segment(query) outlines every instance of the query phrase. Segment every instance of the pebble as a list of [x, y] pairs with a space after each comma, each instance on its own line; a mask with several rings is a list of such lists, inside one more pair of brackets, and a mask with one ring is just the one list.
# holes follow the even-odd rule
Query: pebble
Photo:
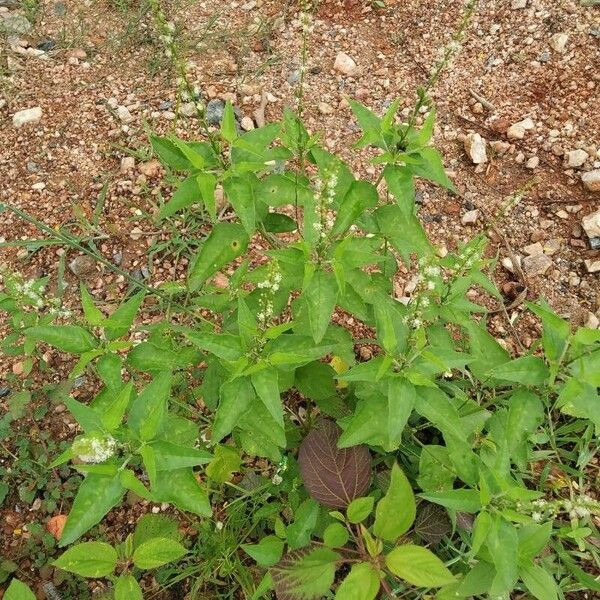
[[73, 274], [79, 278], [85, 278], [96, 272], [96, 261], [88, 255], [82, 255], [76, 257], [71, 261], [69, 263], [69, 268]]
[[196, 106], [194, 102], [188, 102], [182, 104], [179, 108], [179, 113], [183, 116], [188, 117], [192, 117], [196, 115], [197, 111]]
[[527, 4], [527, 0], [512, 0], [511, 7], [514, 10], [526, 8]]
[[339, 51], [334, 62], [334, 70], [348, 76], [352, 75], [356, 72], [357, 68], [357, 63], [346, 53]]
[[225, 103], [221, 100], [217, 99], [213, 99], [208, 102], [206, 106], [205, 118], [208, 124], [214, 126], [219, 125], [223, 117], [225, 107]]
[[559, 32], [553, 35], [550, 39], [549, 43], [552, 49], [557, 52], [561, 54], [565, 52], [567, 43], [569, 38], [567, 34]]
[[553, 265], [553, 260], [546, 255], [542, 253], [525, 257], [522, 262], [523, 269], [528, 275], [537, 276], [545, 274], [548, 269]]
[[548, 255], [552, 255], [559, 251], [561, 247], [561, 240], [554, 238], [549, 240], [548, 240], [543, 243], [543, 252]]
[[38, 182], [34, 184], [30, 187], [35, 191], [40, 191], [40, 192], [45, 189], [46, 185], [44, 182]]
[[318, 105], [318, 109], [321, 114], [323, 114], [327, 115], [331, 114], [335, 111], [334, 110], [332, 106], [325, 102], [320, 102]]
[[13, 15], [10, 15], [4, 18], [2, 22], [2, 32], [9, 36], [22, 35], [27, 33], [31, 30], [32, 26], [28, 19], [24, 15], [17, 14]]
[[131, 230], [130, 235], [131, 239], [135, 241], [139, 240], [143, 236], [143, 232], [140, 228], [136, 226]]
[[526, 168], [533, 170], [537, 168], [540, 164], [540, 160], [538, 156], [534, 156], [530, 158], [529, 158], [526, 163]]
[[150, 179], [156, 178], [161, 174], [162, 170], [161, 164], [158, 160], [154, 159], [147, 162], [142, 163], [138, 166], [138, 170], [144, 175]]
[[585, 327], [592, 329], [598, 329], [600, 326], [600, 321], [596, 315], [590, 311], [588, 311], [587, 317], [585, 323]]
[[510, 126], [506, 132], [509, 139], [523, 139], [525, 135], [526, 131], [534, 129], [535, 125], [532, 119], [529, 117]]
[[126, 124], [131, 123], [134, 119], [129, 110], [126, 106], [119, 105], [116, 110], [117, 115], [121, 122]]
[[132, 156], [126, 156], [121, 159], [121, 163], [120, 168], [121, 173], [126, 173], [134, 169], [135, 169], [135, 158]]
[[463, 225], [475, 225], [479, 217], [479, 210], [475, 209], [467, 212], [462, 216], [461, 221]]
[[593, 273], [600, 272], [600, 259], [586, 259], [584, 262], [586, 268], [589, 273]]
[[38, 106], [32, 108], [26, 109], [16, 112], [13, 116], [13, 127], [19, 128], [26, 124], [35, 123], [41, 119], [42, 115], [42, 108]]
[[582, 227], [589, 239], [600, 237], [600, 209], [582, 218]]
[[240, 124], [241, 124], [241, 128], [245, 131], [249, 131], [254, 129], [255, 127], [254, 123], [251, 117], [247, 116], [243, 117]]
[[502, 156], [511, 149], [511, 144], [507, 142], [503, 141], [491, 141], [490, 145], [494, 151], [498, 156]]
[[565, 153], [565, 165], [570, 168], [574, 168], [581, 167], [586, 161], [589, 157], [588, 153], [581, 149], [577, 149]]
[[541, 243], [539, 242], [535, 242], [537, 243], [534, 243], [524, 247], [523, 250], [528, 256], [533, 256], [544, 253], [544, 249]]
[[583, 174], [581, 179], [585, 188], [593, 192], [600, 192], [600, 168]]
[[464, 148], [474, 165], [475, 164], [481, 164], [487, 162], [486, 141], [479, 133], [469, 133], [464, 140]]

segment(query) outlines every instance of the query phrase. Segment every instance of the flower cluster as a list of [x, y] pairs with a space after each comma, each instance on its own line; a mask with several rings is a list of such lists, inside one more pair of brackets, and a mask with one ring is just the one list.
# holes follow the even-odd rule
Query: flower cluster
[[73, 454], [79, 458], [83, 463], [100, 463], [105, 461], [115, 454], [117, 443], [113, 437], [107, 434], [94, 433], [81, 436], [76, 439], [72, 446]]
[[334, 215], [331, 209], [335, 199], [335, 192], [338, 181], [337, 173], [326, 173], [324, 179], [318, 178], [315, 181], [315, 203], [318, 219], [313, 225], [314, 228], [319, 234], [322, 239], [326, 238], [328, 230], [332, 229], [335, 219]]
[[433, 263], [431, 258], [419, 260], [419, 272], [413, 278], [410, 283], [411, 291], [411, 298], [408, 303], [409, 311], [403, 318], [404, 323], [414, 329], [418, 329], [424, 324], [425, 318], [424, 313], [434, 300], [434, 294], [439, 280], [442, 275], [442, 270], [437, 264]]
[[544, 499], [535, 500], [531, 504], [532, 511], [531, 516], [534, 521], [541, 522], [556, 518], [561, 514], [567, 514], [571, 520], [584, 519], [594, 515], [600, 514], [600, 502], [585, 494], [581, 494], [580, 496], [569, 499], [561, 499], [549, 501]]
[[271, 479], [272, 483], [277, 486], [283, 482], [283, 478], [281, 474], [285, 472], [288, 468], [287, 461], [287, 457], [284, 456], [278, 465], [278, 467], [275, 473]]
[[272, 318], [274, 310], [273, 303], [273, 294], [278, 291], [279, 291], [282, 278], [279, 268], [276, 262], [269, 263], [267, 278], [257, 284], [257, 288], [264, 290], [260, 297], [260, 309], [257, 315], [257, 317], [262, 326], [265, 326], [268, 321]]

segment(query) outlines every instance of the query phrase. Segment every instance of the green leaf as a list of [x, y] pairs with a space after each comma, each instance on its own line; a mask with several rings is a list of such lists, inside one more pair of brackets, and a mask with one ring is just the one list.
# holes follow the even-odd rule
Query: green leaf
[[312, 499], [307, 499], [299, 506], [295, 513], [295, 521], [287, 527], [287, 538], [290, 549], [294, 550], [305, 546], [309, 543], [311, 535], [316, 525], [319, 512], [319, 505]]
[[338, 236], [344, 233], [355, 223], [365, 210], [375, 207], [378, 201], [378, 195], [376, 187], [372, 184], [362, 180], [352, 182], [352, 183], [340, 206], [333, 226], [331, 232], [331, 236]]
[[558, 596], [557, 586], [555, 581], [551, 574], [541, 566], [533, 563], [519, 567], [519, 576], [531, 594], [539, 600], [556, 600]]
[[523, 356], [491, 369], [488, 373], [489, 376], [503, 380], [534, 386], [544, 384], [547, 380], [549, 376], [549, 371], [545, 363], [541, 358], [534, 356]]
[[499, 516], [495, 516], [486, 539], [486, 544], [496, 570], [496, 574], [493, 581], [491, 591], [496, 594], [507, 594], [513, 589], [518, 577], [518, 555], [517, 551], [518, 545], [518, 538], [517, 531], [513, 524]]
[[251, 403], [255, 397], [255, 393], [249, 378], [245, 377], [241, 377], [225, 383], [221, 386], [219, 406], [216, 413], [212, 431], [212, 439], [215, 443], [221, 440], [232, 431], [245, 411], [249, 408]]
[[86, 329], [82, 327], [73, 325], [50, 325], [30, 327], [24, 331], [26, 336], [37, 341], [42, 341], [64, 352], [75, 354], [81, 354], [95, 349], [98, 345], [97, 339]]
[[197, 175], [191, 175], [181, 182], [169, 202], [161, 206], [159, 214], [159, 219], [164, 219], [169, 217], [181, 210], [193, 204], [198, 203], [201, 199], [201, 194]]
[[165, 137], [161, 137], [154, 135], [150, 135], [150, 140], [153, 150], [157, 155], [162, 163], [176, 170], [184, 171], [189, 169], [193, 166], [190, 162], [178, 147], [169, 139]]
[[379, 592], [380, 586], [380, 576], [377, 570], [369, 563], [359, 563], [352, 566], [350, 572], [342, 582], [337, 591], [335, 597], [336, 600], [374, 600]]
[[453, 192], [456, 192], [456, 188], [452, 182], [448, 177], [443, 166], [441, 154], [435, 148], [427, 147], [422, 149], [416, 154], [410, 156], [416, 156], [418, 160], [416, 164], [409, 164], [408, 167], [415, 175], [429, 180], [439, 184]]
[[340, 523], [332, 523], [323, 531], [323, 540], [325, 545], [331, 548], [339, 547], [340, 548], [345, 546], [349, 538], [349, 531]]
[[114, 600], [143, 600], [143, 596], [142, 591], [138, 583], [134, 577], [126, 573], [121, 573], [115, 584], [114, 593]]
[[551, 537], [553, 528], [552, 521], [548, 521], [543, 524], [530, 524], [520, 527], [518, 531], [518, 541], [519, 539], [518, 551], [520, 560], [530, 560], [537, 556], [547, 545]]
[[546, 305], [539, 305], [527, 303], [528, 308], [535, 314], [541, 318], [543, 326], [542, 344], [548, 361], [557, 362], [563, 357], [569, 342], [571, 331], [569, 322], [561, 318], [557, 315]]
[[118, 558], [116, 550], [109, 544], [102, 542], [85, 542], [74, 546], [61, 555], [58, 559], [53, 562], [54, 566], [81, 576], [93, 578], [105, 577], [113, 572], [116, 566]]
[[388, 426], [388, 447], [393, 448], [397, 448], [400, 444], [402, 433], [414, 408], [416, 401], [416, 390], [413, 384], [406, 379], [394, 377], [389, 379], [387, 400], [388, 408], [387, 420]]
[[140, 308], [144, 300], [146, 292], [142, 290], [120, 305], [114, 313], [104, 322], [105, 334], [108, 340], [113, 340], [122, 337], [128, 333], [133, 323], [134, 319]]
[[167, 413], [168, 398], [169, 398], [172, 380], [171, 372], [164, 371], [157, 374], [150, 384], [135, 398], [129, 412], [128, 423], [133, 430], [143, 442], [153, 439], [158, 433], [162, 425]]
[[371, 514], [374, 503], [374, 498], [369, 496], [365, 497], [357, 498], [352, 501], [348, 506], [346, 510], [347, 517], [349, 522], [355, 524], [362, 522]]
[[295, 387], [306, 397], [316, 401], [325, 400], [336, 395], [336, 390], [334, 378], [335, 372], [331, 366], [322, 362], [315, 361], [295, 370]]
[[416, 514], [416, 506], [413, 492], [409, 482], [397, 463], [393, 464], [390, 484], [386, 494], [377, 504], [373, 529], [375, 535], [388, 541], [394, 541], [409, 529], [414, 521]]
[[266, 231], [274, 233], [280, 233], [293, 232], [298, 229], [298, 225], [295, 219], [287, 215], [274, 212], [267, 212], [262, 221], [263, 226]]
[[167, 470], [168, 471], [185, 467], [190, 467], [209, 463], [213, 457], [210, 453], [203, 449], [179, 445], [174, 443], [162, 440], [157, 440], [150, 443], [150, 445], [154, 451], [157, 471]]
[[3, 600], [36, 600], [36, 597], [27, 585], [20, 581], [13, 578], [3, 597]]
[[214, 450], [214, 456], [212, 460], [206, 467], [206, 475], [212, 480], [218, 483], [224, 483], [230, 481], [233, 474], [239, 470], [242, 461], [238, 450], [229, 446], [219, 445]]
[[465, 489], [457, 489], [441, 492], [431, 492], [423, 494], [419, 494], [419, 496], [429, 501], [446, 507], [455, 510], [470, 513], [477, 513], [481, 508], [480, 494], [475, 490]]
[[250, 236], [256, 231], [256, 201], [253, 184], [255, 180], [246, 175], [245, 177], [231, 177], [225, 180], [223, 184], [224, 191], [228, 199], [235, 211], [247, 234]]
[[275, 421], [277, 423], [283, 427], [283, 407], [280, 396], [277, 369], [270, 367], [256, 372], [252, 373], [251, 378], [252, 383], [257, 395]]
[[105, 318], [103, 313], [95, 306], [93, 299], [91, 295], [83, 283], [81, 283], [80, 286], [81, 301], [85, 319], [88, 324], [92, 326], [99, 326]]
[[284, 547], [284, 542], [274, 535], [270, 535], [262, 538], [258, 544], [241, 544], [241, 548], [252, 558], [256, 561], [259, 566], [266, 568], [275, 565], [281, 558]]
[[133, 536], [133, 545], [134, 549], [152, 538], [162, 538], [179, 539], [180, 536], [177, 521], [162, 514], [148, 513], [141, 516], [136, 525]]
[[99, 522], [110, 510], [120, 502], [125, 490], [121, 483], [119, 475], [105, 475], [89, 473], [81, 483], [74, 501], [59, 542], [59, 547], [63, 547], [74, 542], [84, 533]]
[[415, 586], [426, 587], [440, 587], [454, 582], [455, 578], [438, 557], [430, 551], [423, 547], [409, 544], [399, 546], [386, 555], [385, 559], [386, 565], [390, 570], [394, 574]]
[[413, 176], [409, 169], [405, 167], [400, 167], [389, 163], [384, 170], [384, 176], [389, 190], [396, 200], [396, 202], [403, 214], [408, 217], [413, 214], [414, 210], [415, 189]]
[[290, 600], [316, 600], [327, 594], [334, 582], [336, 562], [341, 558], [337, 553], [327, 548], [306, 548], [289, 553], [275, 566], [271, 568], [271, 572], [278, 597], [283, 597]]
[[238, 137], [235, 119], [235, 114], [231, 102], [228, 100], [225, 105], [222, 122], [221, 123], [221, 135], [227, 142], [232, 143]]
[[249, 240], [243, 226], [236, 223], [218, 223], [214, 227], [191, 266], [189, 276], [189, 286], [192, 292], [198, 290], [206, 280], [246, 251]]
[[303, 291], [302, 298], [305, 300], [308, 312], [311, 333], [316, 344], [318, 344], [323, 338], [328, 327], [335, 308], [337, 295], [337, 284], [332, 273], [326, 272], [321, 269], [317, 269]]
[[129, 405], [133, 389], [133, 382], [131, 381], [118, 392], [113, 400], [103, 411], [101, 417], [102, 423], [108, 432], [111, 432], [118, 428]]
[[153, 538], [143, 543], [136, 548], [133, 555], [133, 561], [136, 567], [143, 569], [153, 569], [168, 563], [176, 561], [187, 553], [186, 548], [176, 541], [170, 538]]
[[203, 517], [210, 517], [212, 512], [207, 493], [204, 489], [198, 482], [191, 468], [183, 468], [170, 471], [157, 471], [155, 479], [153, 483], [153, 490], [158, 501], [172, 503], [182, 510], [188, 511]]
[[226, 361], [235, 361], [242, 357], [243, 351], [240, 337], [229, 334], [207, 333], [202, 332], [188, 331], [186, 336], [191, 342], [200, 348]]

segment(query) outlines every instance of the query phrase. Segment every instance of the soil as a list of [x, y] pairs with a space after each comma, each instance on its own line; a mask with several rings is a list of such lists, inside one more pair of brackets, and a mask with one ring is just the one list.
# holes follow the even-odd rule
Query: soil
[[[575, 0], [481, 0], [459, 50], [430, 93], [438, 113], [434, 142], [444, 156], [446, 169], [460, 192], [455, 195], [419, 180], [420, 214], [435, 243], [450, 250], [480, 231], [490, 231], [490, 257], [526, 256], [525, 246], [541, 241], [551, 262], [545, 272], [512, 273], [498, 264], [494, 277], [506, 292], [508, 304], [515, 289], [526, 289], [529, 300], [544, 296], [557, 311], [575, 324], [597, 325], [600, 314], [599, 272], [589, 273], [584, 261], [600, 259], [581, 228], [582, 217], [600, 209], [600, 194], [584, 189], [581, 173], [600, 168], [600, 9]], [[0, 0], [0, 27], [17, 14], [29, 18], [33, 27], [22, 33], [4, 35], [0, 40], [0, 201], [26, 212], [50, 227], [93, 238], [104, 258], [138, 277], [147, 276], [149, 285], [185, 277], [186, 261], [158, 254], [148, 257], [149, 248], [175, 235], [152, 222], [160, 195], [168, 198], [172, 189], [149, 152], [147, 131], [170, 132], [189, 139], [200, 137], [197, 119], [178, 114], [177, 84], [145, 3], [123, 0], [28, 2], [26, 8], [10, 0]], [[356, 0], [319, 2], [313, 19], [304, 101], [307, 127], [321, 133], [326, 148], [340, 153], [353, 170], [376, 180], [377, 169], [368, 163], [373, 152], [351, 150], [359, 132], [345, 97], [356, 98], [380, 114], [397, 97], [406, 115], [428, 74], [460, 23], [464, 1], [386, 0], [384, 6]], [[230, 99], [250, 118], [267, 92], [266, 121], [280, 118], [284, 106], [294, 107], [294, 74], [300, 63], [303, 30], [295, 3], [261, 0], [246, 2], [172, 0], [163, 6], [187, 54], [189, 75], [206, 99]], [[69, 263], [79, 254], [60, 246], [4, 246], [0, 246], [0, 265], [34, 278], [48, 273], [54, 286], [61, 261]], [[66, 268], [66, 305], [77, 312], [79, 278], [84, 280], [101, 306], [110, 312], [129, 285], [124, 276], [94, 263], [77, 276]], [[18, 558], [28, 522], [47, 521], [10, 495], [2, 509], [2, 555]], [[19, 359], [0, 355], [0, 384], [16, 389], [25, 384], [57, 383], [70, 367], [57, 352], [46, 357], [54, 369], [26, 378]], [[7, 209], [0, 213], [0, 242], [33, 241], [48, 236]], [[59, 438], [73, 436], [74, 425], [57, 403], [42, 426]], [[538, 326], [520, 305], [509, 310], [525, 348], [531, 344]], [[479, 133], [487, 142], [487, 162], [474, 166], [462, 143], [469, 133]], [[511, 327], [501, 312], [491, 318], [491, 329], [507, 346], [517, 350]], [[38, 106], [43, 110], [41, 120], [18, 128], [12, 125], [14, 112]], [[334, 70], [334, 61], [341, 50], [358, 64], [351, 77]], [[507, 139], [507, 128], [529, 117], [534, 123], [521, 140]], [[583, 148], [588, 158], [578, 167], [565, 167], [565, 152]], [[400, 272], [395, 288], [401, 297], [411, 274]], [[478, 208], [477, 222], [464, 226], [461, 217]], [[91, 397], [94, 384], [86, 384], [76, 392], [84, 400]], [[123, 123], [117, 112], [127, 106], [132, 118]], [[523, 196], [504, 214], [504, 207], [516, 193]], [[134, 515], [120, 510], [118, 518], [129, 524]], [[31, 414], [16, 427], [26, 432]], [[10, 468], [12, 459], [5, 456], [0, 465]], [[568, 37], [563, 49], [559, 46], [560, 33]], [[0, 415], [6, 408], [5, 399], [0, 398]], [[7, 330], [0, 320], [0, 335]]]

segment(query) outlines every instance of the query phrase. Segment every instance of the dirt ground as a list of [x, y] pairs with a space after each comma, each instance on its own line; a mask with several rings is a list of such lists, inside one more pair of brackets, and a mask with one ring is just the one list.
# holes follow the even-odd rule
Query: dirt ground
[[[506, 260], [512, 254], [525, 259], [515, 274], [499, 263], [494, 277], [508, 295], [526, 286], [529, 299], [544, 296], [557, 311], [575, 322], [598, 327], [600, 305], [600, 254], [582, 227], [582, 219], [600, 209], [600, 193], [585, 187], [581, 175], [600, 170], [600, 7], [584, 0], [481, 0], [460, 49], [431, 93], [438, 115], [434, 141], [460, 194], [454, 195], [421, 181], [418, 185], [422, 218], [436, 243], [449, 249], [494, 224], [490, 254]], [[147, 131], [174, 132], [185, 138], [199, 137], [197, 119], [180, 114], [176, 83], [144, 2], [125, 0], [29, 0], [0, 0], [0, 110], [0, 202], [19, 208], [53, 228], [66, 227], [84, 237], [93, 237], [104, 258], [152, 284], [185, 276], [186, 263], [157, 255], [148, 261], [148, 249], [171, 235], [152, 222], [159, 194], [168, 198], [171, 188], [161, 181], [162, 171], [149, 154]], [[305, 100], [307, 126], [313, 131], [321, 131], [326, 148], [339, 152], [357, 173], [378, 177], [369, 152], [350, 149], [359, 131], [345, 97], [356, 98], [380, 114], [397, 97], [406, 112], [414, 105], [416, 94], [462, 19], [463, 0], [386, 0], [382, 8], [363, 0], [318, 3], [310, 38]], [[267, 92], [266, 120], [279, 118], [285, 106], [293, 107], [302, 40], [297, 3], [257, 0], [236, 2], [171, 0], [161, 3], [186, 50], [190, 76], [206, 98], [231, 99], [246, 117], [252, 117]], [[65, 249], [58, 246], [1, 246], [0, 264], [30, 276], [55, 275]], [[128, 285], [123, 276], [93, 263], [76, 274], [67, 269], [67, 303], [76, 308], [78, 279], [85, 279], [96, 299], [110, 309]], [[45, 237], [35, 227], [6, 210], [0, 213], [0, 242], [31, 241]], [[0, 384], [13, 388], [22, 380], [18, 360], [0, 356]], [[464, 138], [475, 132], [486, 140], [486, 161], [475, 165], [465, 149]], [[41, 119], [16, 128], [12, 117], [19, 111], [40, 106]], [[333, 69], [339, 51], [348, 54], [358, 66], [351, 76]], [[22, 543], [13, 534], [24, 522], [1, 528], [10, 547]], [[496, 333], [511, 343], [502, 314], [492, 318]], [[511, 125], [531, 119], [516, 139], [511, 132]], [[523, 196], [502, 216], [503, 208], [515, 193]], [[523, 306], [509, 312], [518, 319]], [[406, 281], [398, 279], [399, 297]], [[532, 343], [524, 327], [524, 344]], [[67, 265], [77, 255], [69, 250]]]

